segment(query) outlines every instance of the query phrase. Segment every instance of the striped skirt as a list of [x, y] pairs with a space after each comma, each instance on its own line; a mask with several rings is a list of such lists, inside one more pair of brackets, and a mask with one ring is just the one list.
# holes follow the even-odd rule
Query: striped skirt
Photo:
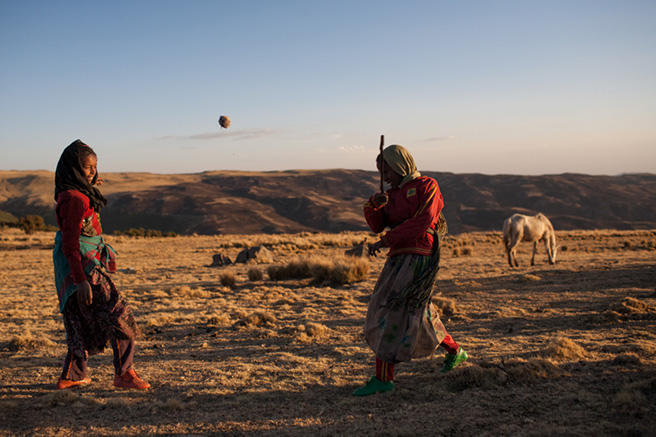
[[132, 311], [118, 291], [108, 274], [100, 269], [95, 269], [87, 278], [92, 288], [92, 302], [91, 306], [79, 305], [75, 294], [68, 299], [62, 312], [66, 333], [66, 339], [69, 350], [74, 356], [87, 358], [103, 351], [109, 340], [116, 339], [135, 339], [137, 334], [137, 326]]
[[430, 296], [434, 281], [421, 281], [427, 268], [432, 268], [430, 256], [414, 254], [394, 255], [387, 260], [376, 284], [370, 300], [365, 323], [365, 338], [379, 360], [391, 363], [406, 362], [414, 358], [431, 356], [447, 334], [436, 309], [430, 299], [418, 308], [400, 303], [390, 303], [396, 301], [395, 297], [401, 295], [410, 288], [417, 289], [417, 284], [426, 289], [418, 291]]

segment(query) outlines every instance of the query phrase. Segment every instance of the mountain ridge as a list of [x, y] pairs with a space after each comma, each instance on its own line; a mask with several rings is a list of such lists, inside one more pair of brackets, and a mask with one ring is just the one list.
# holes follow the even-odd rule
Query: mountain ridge
[[[139, 227], [183, 234], [239, 234], [358, 231], [368, 229], [362, 214], [362, 206], [369, 196], [380, 189], [378, 172], [361, 170], [333, 169], [329, 170], [294, 170], [263, 172], [255, 171], [212, 171], [188, 174], [123, 173], [100, 173], [106, 182], [101, 188], [109, 203], [101, 212], [105, 233]], [[427, 171], [422, 173], [437, 180], [445, 200], [445, 213], [451, 233], [500, 230], [504, 219], [515, 212], [530, 214], [541, 212], [550, 218], [556, 229], [656, 229], [656, 174], [634, 173], [612, 176], [600, 176], [572, 173], [539, 176], [467, 174]], [[41, 215], [48, 224], [54, 224], [54, 173], [46, 170], [30, 171], [0, 171], [0, 210], [18, 217], [28, 215]]]

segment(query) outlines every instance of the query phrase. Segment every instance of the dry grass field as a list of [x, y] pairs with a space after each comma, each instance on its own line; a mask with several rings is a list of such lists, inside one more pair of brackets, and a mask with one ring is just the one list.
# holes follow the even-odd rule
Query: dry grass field
[[[368, 299], [385, 257], [370, 259], [364, 281], [342, 284], [310, 278], [270, 280], [267, 270], [300, 259], [323, 259], [336, 264], [346, 250], [372, 236], [365, 233], [196, 236], [154, 239], [106, 237], [120, 255], [115, 281], [134, 309], [141, 330], [134, 367], [153, 387], [148, 391], [121, 391], [112, 387], [111, 349], [89, 360], [91, 384], [79, 389], [56, 391], [54, 387], [66, 350], [63, 327], [55, 293], [51, 257], [53, 233], [27, 235], [6, 228], [0, 231], [0, 435], [68, 436], [79, 435], [454, 435], [628, 435], [654, 435], [656, 428], [656, 231], [558, 231], [560, 248], [557, 265], [548, 265], [542, 245], [534, 267], [528, 266], [531, 248], [526, 242], [519, 246], [520, 268], [509, 269], [498, 232], [460, 234], [446, 238], [434, 301], [441, 309], [446, 327], [471, 356], [467, 363], [446, 375], [438, 374], [442, 355], [398, 365], [395, 391], [358, 399], [350, 394], [373, 374], [373, 357], [361, 334]], [[211, 267], [213, 254], [223, 253], [234, 259], [242, 249], [263, 244], [272, 254], [270, 262]]]

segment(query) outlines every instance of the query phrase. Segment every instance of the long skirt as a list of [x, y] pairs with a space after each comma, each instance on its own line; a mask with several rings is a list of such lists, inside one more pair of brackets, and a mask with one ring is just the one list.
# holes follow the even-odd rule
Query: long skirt
[[394, 255], [387, 260], [376, 284], [370, 300], [365, 323], [365, 338], [379, 360], [391, 363], [406, 362], [414, 358], [430, 356], [445, 338], [447, 332], [439, 317], [436, 307], [430, 302], [416, 309], [397, 304], [393, 305], [389, 304], [390, 300], [410, 284], [418, 279], [430, 262], [430, 256], [414, 254]]
[[136, 338], [138, 331], [132, 311], [118, 291], [108, 274], [96, 268], [87, 278], [92, 288], [92, 304], [88, 306], [78, 304], [76, 295], [71, 296], [66, 303], [63, 312], [63, 318], [66, 331], [66, 338], [69, 351], [76, 357], [85, 358], [103, 351], [109, 340], [116, 339], [124, 340]]

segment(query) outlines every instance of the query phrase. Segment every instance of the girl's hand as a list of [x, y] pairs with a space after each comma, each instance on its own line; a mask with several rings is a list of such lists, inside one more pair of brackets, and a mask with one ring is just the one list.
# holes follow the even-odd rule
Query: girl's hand
[[388, 194], [386, 193], [376, 193], [374, 196], [374, 200], [379, 207], [381, 207], [387, 204], [389, 200]]
[[77, 293], [76, 291], [78, 303], [80, 305], [86, 305], [88, 306], [92, 304], [92, 290], [90, 285], [88, 281], [84, 281], [84, 282], [77, 284]]
[[369, 255], [374, 257], [378, 254], [377, 253], [381, 251], [381, 247], [383, 247], [383, 242], [379, 240], [376, 243], [369, 245]]
[[104, 183], [104, 179], [99, 177], [97, 180], [95, 185], [100, 186]]

